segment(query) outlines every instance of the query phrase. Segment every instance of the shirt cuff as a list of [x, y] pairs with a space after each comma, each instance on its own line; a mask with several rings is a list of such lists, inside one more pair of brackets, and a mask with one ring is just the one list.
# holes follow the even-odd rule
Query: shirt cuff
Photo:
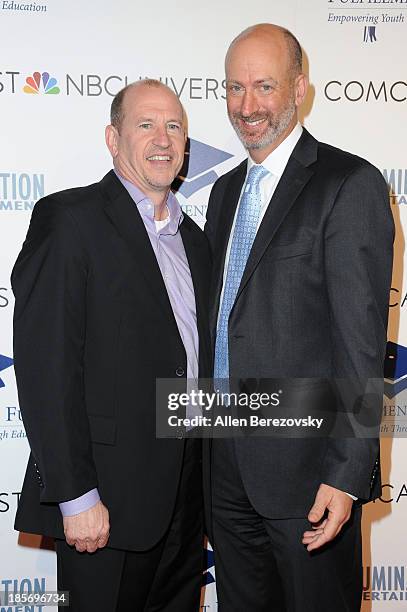
[[345, 492], [349, 497], [355, 501], [359, 500], [358, 499], [358, 497], [356, 497], [349, 493]]
[[60, 503], [59, 502], [59, 507], [61, 511], [63, 517], [73, 516], [85, 511], [97, 504], [100, 499], [99, 493], [97, 488], [94, 488], [83, 495], [75, 499]]

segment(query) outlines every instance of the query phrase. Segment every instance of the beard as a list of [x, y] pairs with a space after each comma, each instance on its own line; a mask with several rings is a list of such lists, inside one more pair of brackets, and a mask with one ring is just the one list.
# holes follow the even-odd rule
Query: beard
[[[247, 150], [260, 149], [265, 148], [274, 143], [289, 126], [296, 112], [296, 106], [293, 99], [286, 108], [280, 114], [264, 113], [254, 113], [248, 117], [239, 113], [229, 114], [230, 121], [243, 145]], [[268, 125], [266, 131], [261, 134], [251, 134], [249, 129], [246, 130], [243, 122], [248, 120], [253, 121], [257, 121], [266, 119]]]

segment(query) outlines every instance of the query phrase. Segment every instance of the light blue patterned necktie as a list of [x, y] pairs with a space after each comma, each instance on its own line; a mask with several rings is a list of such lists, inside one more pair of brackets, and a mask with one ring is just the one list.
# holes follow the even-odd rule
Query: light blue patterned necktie
[[261, 208], [260, 181], [268, 172], [262, 165], [254, 165], [249, 171], [236, 219], [223, 294], [223, 298], [219, 314], [215, 347], [215, 361], [214, 370], [215, 388], [224, 393], [229, 392], [229, 362], [228, 339], [228, 325], [229, 315], [234, 303], [252, 246], [256, 235]]

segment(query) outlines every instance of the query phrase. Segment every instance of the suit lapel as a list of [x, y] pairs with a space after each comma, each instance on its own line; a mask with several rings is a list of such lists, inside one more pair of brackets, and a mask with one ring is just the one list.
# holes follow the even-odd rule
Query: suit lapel
[[106, 204], [104, 210], [126, 244], [137, 263], [141, 274], [143, 274], [146, 284], [160, 303], [164, 316], [166, 316], [176, 324], [168, 295], [157, 260], [140, 214], [135, 204], [125, 188], [117, 178], [112, 170], [101, 181], [100, 186], [105, 195]]
[[277, 231], [300, 194], [314, 173], [313, 169], [309, 167], [317, 159], [317, 142], [305, 129], [291, 156], [269, 204], [259, 228], [248, 259], [236, 297], [236, 301], [252, 275]]

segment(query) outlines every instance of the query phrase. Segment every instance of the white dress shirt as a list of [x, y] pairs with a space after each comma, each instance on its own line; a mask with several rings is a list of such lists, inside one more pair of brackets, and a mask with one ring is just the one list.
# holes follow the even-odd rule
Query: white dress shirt
[[[261, 197], [261, 207], [257, 229], [258, 230], [279, 181], [285, 169], [289, 159], [298, 141], [302, 134], [303, 129], [299, 122], [292, 131], [280, 145], [268, 155], [261, 165], [270, 172], [262, 178], [259, 185]], [[224, 288], [228, 266], [233, 235], [237, 216], [248, 174], [251, 168], [255, 163], [249, 155], [247, 165], [247, 171], [246, 176], [239, 199], [234, 218], [228, 243], [225, 260], [223, 276], [223, 282], [220, 300], [222, 305]]]

